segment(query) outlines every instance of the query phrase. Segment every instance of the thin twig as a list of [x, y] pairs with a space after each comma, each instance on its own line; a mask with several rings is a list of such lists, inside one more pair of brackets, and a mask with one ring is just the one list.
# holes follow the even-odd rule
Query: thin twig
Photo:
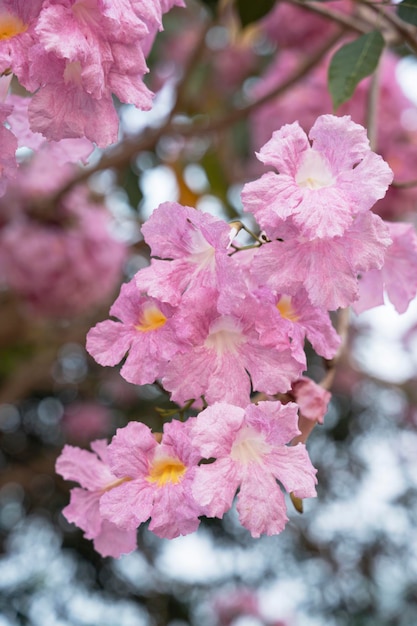
[[330, 390], [335, 377], [337, 366], [344, 352], [346, 346], [348, 334], [350, 318], [350, 312], [349, 308], [339, 310], [337, 317], [336, 330], [342, 340], [337, 353], [333, 359], [325, 361], [327, 371], [324, 377], [318, 384], [325, 390]]
[[411, 188], [417, 186], [417, 179], [413, 179], [415, 180], [412, 180], [401, 182], [392, 181], [391, 186], [392, 187], [400, 189], [406, 189]]
[[387, 23], [391, 25], [394, 29], [401, 37], [404, 42], [408, 44], [413, 51], [417, 54], [417, 31], [415, 27], [406, 23], [394, 13], [387, 9], [381, 4], [365, 1], [367, 0], [362, 0], [363, 4], [377, 14], [384, 18]]
[[369, 32], [369, 25], [363, 22], [363, 20], [354, 16], [340, 13], [340, 12], [321, 4], [306, 2], [302, 0], [287, 0], [287, 2], [307, 11], [315, 13], [342, 26], [347, 29], [362, 34]]

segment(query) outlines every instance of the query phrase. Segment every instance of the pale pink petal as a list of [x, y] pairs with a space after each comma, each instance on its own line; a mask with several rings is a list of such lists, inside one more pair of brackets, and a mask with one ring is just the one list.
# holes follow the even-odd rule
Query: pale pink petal
[[359, 314], [368, 309], [385, 304], [384, 303], [384, 286], [382, 270], [372, 270], [363, 273], [360, 277], [359, 282], [359, 298], [352, 306], [355, 313]]
[[[246, 407], [246, 415], [247, 423], [258, 431], [263, 432], [266, 436], [266, 441], [274, 446], [281, 446], [287, 443], [300, 433], [298, 426], [298, 418], [297, 407], [293, 402], [284, 405], [277, 401], [273, 402], [267, 401], [261, 401], [256, 404], [251, 404]], [[211, 455], [214, 456], [214, 450]]]
[[152, 486], [144, 480], [138, 480], [123, 483], [119, 486], [104, 493], [100, 500], [100, 515], [119, 527], [128, 530], [133, 530], [148, 519], [151, 515], [153, 506], [154, 494]]
[[240, 482], [241, 477], [237, 468], [231, 460], [227, 458], [223, 458], [211, 464], [199, 466], [197, 469], [192, 490], [193, 495], [196, 501], [202, 506], [206, 507], [208, 516], [222, 518], [225, 512], [231, 508], [235, 494]]
[[143, 477], [147, 476], [148, 470], [149, 456], [153, 454], [158, 445], [150, 430], [145, 424], [138, 422], [130, 422], [123, 428], [119, 428], [108, 447], [108, 454], [111, 468], [115, 475], [122, 478], [128, 476], [132, 478]]
[[229, 455], [233, 441], [233, 433], [236, 433], [241, 427], [245, 417], [245, 411], [240, 407], [231, 405], [223, 402], [219, 402], [208, 407], [202, 412], [194, 422], [191, 429], [193, 445], [198, 447], [202, 456], [206, 458]]
[[70, 445], [65, 445], [62, 451], [56, 462], [56, 470], [64, 479], [78, 482], [84, 488], [88, 490], [100, 490], [115, 480], [109, 467], [93, 453]]
[[100, 533], [102, 521], [99, 509], [100, 492], [92, 492], [77, 488], [73, 488], [71, 492], [69, 505], [63, 509], [62, 513], [68, 521], [75, 524], [83, 530], [87, 539], [91, 539], [95, 537]]
[[315, 484], [317, 483], [316, 474], [316, 470], [312, 465], [304, 444], [299, 443], [295, 446], [282, 446], [269, 453], [266, 463], [268, 467], [274, 475], [283, 485], [287, 492], [293, 492], [298, 498], [313, 497], [316, 495]]
[[237, 511], [239, 515], [239, 519], [243, 526], [251, 532], [252, 536], [256, 538], [263, 534], [272, 535], [280, 533], [284, 528], [288, 519], [286, 513], [286, 506], [284, 496], [276, 482], [272, 476], [263, 470], [262, 465], [252, 464], [248, 469], [242, 481], [237, 500]]
[[131, 332], [120, 323], [108, 320], [99, 323], [88, 332], [87, 336], [86, 349], [100, 365], [104, 365], [113, 366], [120, 362], [130, 348], [132, 341], [132, 337]]
[[122, 554], [127, 554], [135, 550], [137, 546], [137, 533], [136, 529], [130, 530], [121, 529], [110, 522], [106, 520], [102, 520], [101, 531], [94, 539], [94, 546], [96, 551], [104, 557], [108, 557], [119, 558]]
[[393, 244], [388, 248], [384, 265], [382, 269], [383, 277], [386, 291], [390, 300], [399, 313], [404, 313], [408, 307], [411, 300], [416, 294], [417, 290], [417, 236], [413, 224], [397, 223], [392, 223], [389, 226], [391, 236], [393, 240]]
[[161, 489], [156, 492], [149, 529], [160, 537], [170, 539], [196, 531], [200, 523], [199, 516], [203, 514], [202, 508], [189, 495], [185, 489], [179, 489], [177, 485], [172, 485], [168, 484], [164, 489]]
[[273, 132], [272, 138], [263, 146], [257, 156], [264, 164], [274, 166], [280, 174], [287, 174], [293, 178], [296, 174], [299, 163], [305, 151], [309, 150], [310, 146], [307, 136], [298, 123], [298, 122], [282, 126], [279, 130]]
[[110, 95], [105, 95], [98, 100], [94, 98], [79, 85], [71, 83], [65, 84], [63, 78], [61, 83], [54, 83], [43, 86], [32, 98], [29, 107], [29, 119], [32, 130], [43, 134], [46, 138], [57, 141], [66, 138], [86, 137], [101, 147], [105, 147], [117, 141], [119, 121]]
[[344, 116], [340, 117], [328, 114], [319, 116], [311, 129], [309, 133], [309, 137], [313, 142], [313, 146], [316, 151], [321, 152], [326, 155], [328, 162], [331, 164], [334, 174], [344, 169], [351, 169], [361, 161], [370, 149], [369, 141], [365, 128], [351, 120], [350, 116]]

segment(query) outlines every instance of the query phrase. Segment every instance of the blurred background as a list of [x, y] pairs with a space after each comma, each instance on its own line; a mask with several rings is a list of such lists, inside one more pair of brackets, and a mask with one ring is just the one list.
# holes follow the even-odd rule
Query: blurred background
[[[121, 120], [120, 143], [104, 155], [97, 149], [88, 161], [95, 173], [60, 195], [67, 182], [80, 176], [76, 167], [53, 169], [51, 155], [21, 150], [19, 175], [0, 200], [0, 626], [386, 626], [411, 626], [417, 623], [417, 301], [401, 317], [389, 303], [358, 316], [352, 313], [346, 347], [338, 365], [328, 414], [308, 440], [308, 450], [318, 473], [318, 498], [305, 502], [303, 515], [296, 512], [288, 499], [289, 523], [282, 535], [254, 540], [238, 523], [234, 510], [222, 520], [203, 520], [198, 533], [170, 541], [158, 539], [143, 526], [138, 533], [138, 550], [118, 560], [100, 557], [76, 527], [68, 523], [60, 512], [68, 503], [70, 485], [55, 474], [55, 461], [65, 443], [87, 448], [92, 440], [109, 437], [131, 420], [139, 420], [160, 431], [163, 421], [160, 410], [172, 408], [168, 395], [156, 385], [138, 387], [125, 382], [116, 369], [99, 367], [85, 351], [85, 336], [90, 327], [104, 319], [122, 284], [148, 263], [148, 252], [139, 228], [160, 202], [171, 200], [254, 226], [241, 212], [240, 189], [263, 171], [254, 154], [279, 126], [297, 119], [307, 131], [319, 114], [333, 112], [325, 81], [333, 47], [373, 27], [374, 14], [358, 2], [319, 3], [331, 12], [324, 16], [296, 3], [272, 3], [263, 16], [242, 27], [232, 2], [190, 2], [169, 12], [149, 56], [147, 84], [156, 93], [154, 109], [146, 113], [115, 101]], [[394, 36], [380, 62], [375, 147], [392, 166], [397, 183], [417, 178], [417, 68], [413, 49]], [[417, 186], [393, 188], [373, 209], [385, 219], [416, 222]], [[337, 111], [365, 125], [369, 119], [371, 78], [359, 83], [352, 99]], [[308, 346], [309, 376], [319, 382], [326, 371], [320, 358]], [[263, 105], [253, 104], [269, 93]]]

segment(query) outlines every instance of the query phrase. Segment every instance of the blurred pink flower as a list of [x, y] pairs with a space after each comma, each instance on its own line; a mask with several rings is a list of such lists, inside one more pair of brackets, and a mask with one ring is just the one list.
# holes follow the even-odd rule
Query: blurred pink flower
[[[122, 267], [126, 257], [126, 246], [112, 236], [109, 229], [111, 218], [105, 208], [90, 201], [87, 188], [78, 187], [65, 196], [52, 219], [41, 220], [30, 217], [17, 207], [0, 231], [0, 239], [3, 276], [8, 287], [17, 294], [33, 313], [49, 317], [69, 317], [83, 313], [102, 302], [110, 296], [121, 277]], [[15, 189], [11, 191], [18, 200], [26, 181], [23, 172], [18, 182], [22, 182], [22, 190]], [[1, 203], [6, 204], [9, 196], [5, 196]], [[105, 275], [105, 280], [97, 279]], [[20, 201], [24, 202], [23, 192]]]
[[94, 439], [108, 435], [111, 428], [112, 417], [110, 410], [106, 407], [95, 402], [80, 402], [71, 404], [65, 408], [64, 414], [61, 423], [61, 427], [66, 437], [67, 441], [73, 444], [81, 444], [89, 442]]
[[258, 617], [260, 614], [258, 598], [254, 590], [248, 588], [240, 587], [235, 589], [225, 590], [221, 593], [216, 594], [212, 601], [212, 607], [215, 614], [217, 622], [219, 626], [231, 626], [236, 619], [242, 616], [251, 616]]

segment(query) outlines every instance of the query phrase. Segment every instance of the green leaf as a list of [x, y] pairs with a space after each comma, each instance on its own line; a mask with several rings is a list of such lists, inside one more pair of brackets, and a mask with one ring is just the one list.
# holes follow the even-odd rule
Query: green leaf
[[350, 99], [353, 94], [356, 87], [361, 80], [374, 72], [378, 64], [379, 59], [384, 47], [384, 40], [380, 32], [376, 30], [360, 37], [354, 41], [343, 46], [334, 54], [329, 67], [328, 80], [329, 90], [332, 98], [334, 109], [336, 109], [342, 104]]
[[236, 7], [243, 28], [244, 27], [263, 18], [273, 7], [275, 4], [275, 0], [236, 0]]
[[417, 0], [404, 0], [399, 3], [397, 10], [397, 15], [404, 21], [411, 24], [417, 26]]

